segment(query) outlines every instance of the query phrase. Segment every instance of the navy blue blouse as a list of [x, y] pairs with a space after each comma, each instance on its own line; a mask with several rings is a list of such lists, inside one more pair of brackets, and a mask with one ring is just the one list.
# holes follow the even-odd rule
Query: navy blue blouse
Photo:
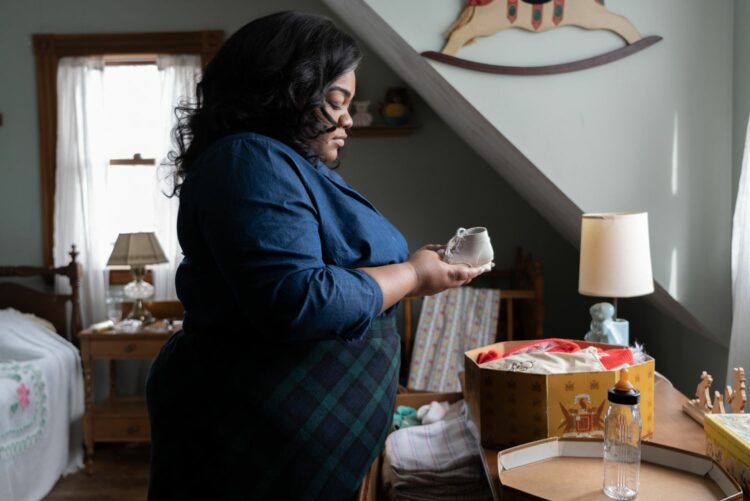
[[382, 292], [373, 278], [355, 268], [401, 262], [409, 256], [403, 236], [363, 197], [321, 162], [313, 165], [284, 144], [259, 134], [243, 133], [224, 138], [209, 147], [192, 166], [182, 185], [177, 231], [185, 256], [177, 272], [177, 292], [186, 309], [184, 329], [169, 338], [152, 365], [147, 382], [152, 449], [149, 491], [150, 499], [351, 499], [368, 468], [383, 446], [392, 416], [400, 357], [400, 343], [391, 309], [381, 316]]
[[243, 335], [261, 336], [271, 342], [336, 338], [360, 339], [382, 308], [382, 291], [370, 276], [355, 268], [403, 262], [409, 255], [406, 241], [398, 230], [367, 200], [340, 177], [321, 162], [312, 164], [282, 142], [254, 133], [239, 133], [224, 138], [211, 145], [193, 165], [181, 188], [178, 233], [184, 256], [176, 277], [177, 293], [186, 310], [184, 328], [187, 333], [228, 330]]

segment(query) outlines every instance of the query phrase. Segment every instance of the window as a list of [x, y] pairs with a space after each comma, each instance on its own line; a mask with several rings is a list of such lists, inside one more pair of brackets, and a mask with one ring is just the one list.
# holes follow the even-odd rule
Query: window
[[156, 54], [192, 54], [200, 56], [203, 67], [211, 59], [223, 42], [224, 34], [219, 30], [189, 32], [153, 33], [81, 34], [35, 34], [32, 39], [35, 54], [37, 89], [37, 104], [39, 127], [39, 152], [42, 204], [43, 259], [46, 266], [53, 266], [53, 216], [55, 185], [57, 124], [57, 110], [56, 81], [58, 63], [61, 58], [66, 57], [99, 55]]
[[158, 141], [164, 141], [160, 129], [160, 82], [156, 61], [149, 64], [106, 64], [103, 75], [104, 118], [106, 126], [105, 156], [109, 161], [106, 183], [106, 228], [108, 233], [104, 240], [113, 244], [119, 232], [155, 232], [157, 217], [154, 204], [147, 202], [160, 194], [157, 182], [160, 171], [158, 155], [166, 148]]
[[[168, 100], [187, 88], [194, 90], [195, 76], [220, 46], [224, 33], [217, 31], [200, 32], [93, 35], [35, 35], [33, 39], [36, 59], [42, 193], [44, 264], [53, 266], [55, 249], [75, 243], [80, 251], [80, 261], [85, 270], [81, 291], [81, 305], [85, 324], [104, 318], [104, 268], [111, 245], [119, 232], [154, 230], [172, 264], [180, 262], [169, 249], [177, 248], [175, 227], [176, 201], [161, 197], [157, 166], [170, 147], [167, 125], [172, 126], [174, 104]], [[154, 281], [159, 296], [157, 282], [173, 289], [173, 279], [159, 278], [157, 274], [173, 274], [174, 268], [154, 270]], [[156, 64], [127, 61], [134, 54], [141, 59], [148, 53]], [[114, 57], [116, 61], [108, 67], [105, 63]], [[164, 296], [171, 296], [174, 291], [166, 291]]]

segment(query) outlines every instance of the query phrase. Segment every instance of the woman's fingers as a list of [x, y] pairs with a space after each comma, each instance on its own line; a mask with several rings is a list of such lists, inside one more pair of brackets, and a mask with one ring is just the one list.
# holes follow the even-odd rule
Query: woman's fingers
[[477, 268], [473, 268], [462, 264], [457, 265], [451, 265], [451, 270], [449, 273], [449, 277], [454, 281], [459, 282], [466, 283], [474, 278], [479, 275], [480, 270]]
[[423, 248], [437, 253], [442, 260], [444, 257], [447, 246], [446, 244], [429, 244], [424, 247]]
[[449, 288], [458, 287], [469, 283], [476, 277], [481, 274], [483, 268], [474, 267], [464, 264], [448, 264], [442, 260], [442, 255], [447, 247], [443, 244], [431, 244], [423, 247], [417, 251], [408, 259], [417, 275], [417, 284], [410, 294], [419, 296], [435, 294]]
[[463, 264], [459, 264], [455, 265], [458, 269], [457, 273], [455, 276], [456, 280], [462, 283], [460, 285], [465, 285], [469, 283], [477, 277], [482, 274], [482, 268], [474, 268], [470, 266]]

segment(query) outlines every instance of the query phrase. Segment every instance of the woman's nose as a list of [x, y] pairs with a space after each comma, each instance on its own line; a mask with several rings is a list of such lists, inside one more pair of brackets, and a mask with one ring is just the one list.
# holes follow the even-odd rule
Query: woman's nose
[[343, 128], [347, 129], [352, 127], [353, 125], [353, 121], [351, 116], [348, 110], [347, 109], [339, 118], [338, 123], [341, 128]]

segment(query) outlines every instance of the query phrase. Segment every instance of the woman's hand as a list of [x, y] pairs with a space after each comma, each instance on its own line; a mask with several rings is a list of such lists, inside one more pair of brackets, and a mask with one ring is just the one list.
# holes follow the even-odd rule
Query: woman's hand
[[481, 270], [461, 264], [448, 264], [442, 260], [446, 245], [426, 245], [412, 254], [407, 262], [413, 268], [417, 278], [415, 287], [406, 295], [413, 296], [426, 296], [435, 294], [447, 289], [461, 286], [468, 283], [480, 274]]
[[383, 295], [381, 313], [407, 296], [418, 296], [433, 295], [449, 288], [457, 287], [466, 284], [481, 273], [481, 268], [472, 268], [466, 265], [453, 265], [446, 263], [442, 260], [446, 245], [428, 245], [415, 252], [406, 262], [380, 266], [359, 268], [359, 270], [371, 276], [379, 285]]

